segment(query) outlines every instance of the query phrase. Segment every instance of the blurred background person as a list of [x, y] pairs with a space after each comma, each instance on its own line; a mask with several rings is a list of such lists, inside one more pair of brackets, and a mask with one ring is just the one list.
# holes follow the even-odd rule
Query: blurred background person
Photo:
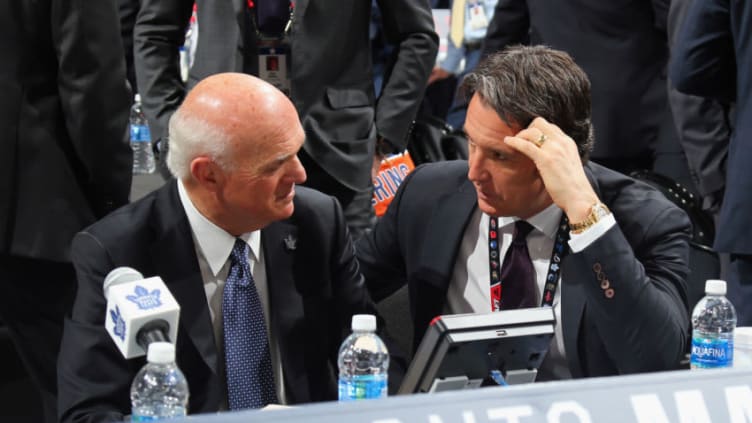
[[665, 0], [617, 0], [605, 2], [601, 0], [542, 0], [499, 0], [485, 39], [484, 55], [518, 43], [543, 44], [568, 52], [588, 75], [592, 83], [593, 125], [597, 141], [590, 159], [610, 168], [627, 174], [636, 169], [649, 169], [670, 177], [694, 192], [685, 156], [676, 136], [667, 97], [666, 67], [669, 58], [666, 30], [666, 24], [669, 2]]
[[197, 18], [200, 29], [193, 63], [185, 85], [180, 78], [178, 55], [190, 17], [193, 0], [143, 0], [134, 33], [136, 72], [140, 91], [153, 138], [158, 144], [162, 157], [168, 148], [166, 129], [168, 119], [184, 98], [186, 91], [206, 76], [221, 72], [232, 71], [256, 75], [287, 93], [296, 106], [307, 138], [299, 157], [308, 174], [306, 185], [336, 197], [342, 205], [351, 233], [356, 237], [369, 230], [373, 223], [371, 167], [385, 154], [404, 150], [409, 129], [423, 94], [428, 76], [435, 60], [438, 44], [427, 0], [377, 0], [384, 37], [394, 48], [392, 54], [394, 58], [385, 74], [379, 97], [375, 96], [369, 35], [372, 5], [370, 1], [330, 0], [269, 0], [217, 2], [197, 1]]
[[4, 293], [0, 297], [0, 319], [8, 327], [11, 338], [33, 381], [40, 390], [45, 421], [56, 421], [56, 366], [64, 315], [69, 310], [75, 291], [75, 275], [70, 260], [69, 245], [75, 233], [128, 201], [131, 178], [131, 156], [127, 128], [130, 103], [115, 3], [108, 1], [87, 2], [85, 7], [75, 0], [5, 1], [0, 8], [0, 51], [4, 52], [0, 65], [0, 140], [0, 285]]
[[447, 114], [444, 118], [453, 129], [461, 130], [463, 126], [467, 109], [467, 98], [456, 90], [464, 76], [473, 70], [477, 65], [481, 57], [483, 42], [489, 23], [492, 18], [497, 0], [455, 0], [450, 2], [450, 31], [447, 38], [447, 52], [443, 60], [434, 67], [428, 81], [429, 85], [451, 77], [455, 78], [452, 100]]
[[672, 82], [678, 91], [688, 94], [708, 98], [725, 105], [734, 104], [734, 116], [730, 123], [733, 129], [729, 139], [724, 190], [722, 198], [714, 247], [717, 251], [730, 254], [730, 263], [727, 276], [728, 288], [727, 296], [736, 307], [738, 317], [737, 326], [752, 326], [752, 230], [752, 169], [750, 165], [752, 159], [752, 57], [752, 3], [726, 0], [702, 0], [691, 3], [674, 43], [670, 73]]
[[120, 24], [121, 37], [125, 54], [126, 72], [126, 76], [133, 94], [139, 93], [136, 81], [134, 61], [134, 55], [133, 32], [137, 15], [140, 7], [140, 0], [117, 0], [118, 13]]
[[[728, 145], [732, 132], [732, 104], [721, 102], [715, 99], [695, 96], [679, 92], [669, 77], [669, 100], [679, 140], [685, 152], [689, 167], [700, 196], [699, 204], [717, 219], [725, 185]], [[669, 41], [672, 49], [677, 40], [680, 29], [690, 6], [695, 0], [671, 0], [668, 24]]]

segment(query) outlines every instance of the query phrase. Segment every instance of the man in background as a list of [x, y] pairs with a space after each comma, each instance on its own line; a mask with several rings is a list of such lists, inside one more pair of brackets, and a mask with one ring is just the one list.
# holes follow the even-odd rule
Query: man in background
[[750, 224], [752, 213], [752, 177], [750, 163], [752, 156], [752, 79], [749, 72], [752, 67], [752, 48], [749, 41], [752, 37], [752, 2], [722, 0], [695, 1], [690, 5], [675, 41], [670, 70], [671, 79], [679, 92], [712, 99], [723, 104], [735, 103], [735, 115], [731, 124], [733, 131], [729, 139], [724, 190], [722, 197], [714, 246], [717, 251], [730, 254], [730, 263], [728, 271], [728, 297], [737, 308], [738, 326], [752, 326], [752, 233]]
[[130, 96], [126, 83], [122, 45], [119, 37], [117, 12], [113, 1], [87, 2], [84, 8], [78, 1], [65, 0], [55, 1], [4, 1], [0, 7], [0, 93], [0, 261], [0, 316], [33, 381], [40, 390], [45, 420], [56, 421], [56, 366], [64, 315], [69, 309], [75, 290], [75, 275], [70, 260], [70, 243], [75, 233], [127, 202], [131, 183], [131, 152], [127, 139], [127, 130]]
[[684, 154], [675, 131], [667, 96], [666, 68], [669, 56], [666, 28], [669, 0], [625, 0], [604, 2], [600, 0], [499, 0], [485, 39], [484, 55], [497, 51], [507, 46], [522, 43], [545, 45], [568, 52], [587, 74], [592, 84], [593, 126], [597, 140], [591, 155], [592, 160], [609, 168], [627, 174], [634, 170], [648, 169], [669, 177], [694, 193], [693, 183]]
[[375, 98], [369, 33], [371, 12], [371, 1], [333, 0], [263, 0], [197, 1], [198, 39], [194, 61], [185, 85], [180, 78], [178, 55], [190, 17], [194, 0], [143, 0], [134, 32], [136, 71], [145, 112], [149, 121], [153, 139], [158, 142], [163, 156], [168, 146], [165, 136], [169, 118], [185, 97], [186, 91], [207, 76], [222, 72], [241, 72], [258, 76], [285, 92], [295, 104], [307, 137], [299, 157], [308, 174], [306, 185], [336, 197], [342, 205], [351, 232], [355, 238], [370, 229], [373, 220], [371, 171], [375, 157], [405, 149], [408, 131], [423, 95], [427, 79], [436, 58], [438, 42], [427, 0], [379, 0], [382, 28], [387, 42], [394, 46], [390, 69], [386, 73], [379, 96]]

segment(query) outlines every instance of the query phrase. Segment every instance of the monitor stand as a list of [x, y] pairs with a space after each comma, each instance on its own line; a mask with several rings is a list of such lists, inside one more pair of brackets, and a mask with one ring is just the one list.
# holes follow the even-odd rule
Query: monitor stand
[[431, 393], [457, 390], [472, 389], [479, 388], [484, 380], [480, 379], [472, 379], [472, 380], [465, 376], [455, 376], [451, 377], [436, 379], [435, 378], [428, 392]]
[[[430, 393], [457, 390], [472, 389], [481, 388], [484, 379], [470, 379], [465, 376], [456, 376], [444, 378], [434, 380], [428, 392]], [[506, 378], [501, 378], [493, 375], [489, 378], [495, 381], [498, 385], [502, 386], [532, 383], [535, 381], [537, 374], [537, 369], [521, 369], [517, 370], [512, 370], [507, 372]], [[501, 373], [497, 371], [496, 373], [500, 375]]]

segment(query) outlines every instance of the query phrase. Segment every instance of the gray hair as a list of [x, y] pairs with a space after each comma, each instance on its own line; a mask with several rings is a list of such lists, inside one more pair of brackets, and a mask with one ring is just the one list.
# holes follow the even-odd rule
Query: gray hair
[[166, 162], [168, 168], [174, 177], [183, 180], [190, 178], [190, 166], [193, 159], [200, 156], [208, 156], [224, 170], [232, 170], [232, 162], [227, 151], [230, 139], [229, 135], [223, 129], [212, 124], [202, 117], [197, 116], [184, 112], [181, 107], [169, 119], [169, 142]]
[[462, 82], [462, 90], [468, 98], [477, 93], [485, 103], [494, 109], [499, 117], [509, 126], [518, 125], [524, 129], [537, 117], [541, 117], [556, 125], [575, 141], [581, 158], [586, 161], [594, 143], [593, 129], [591, 122], [591, 102], [590, 83], [586, 74], [567, 53], [542, 46], [511, 46], [484, 59]]

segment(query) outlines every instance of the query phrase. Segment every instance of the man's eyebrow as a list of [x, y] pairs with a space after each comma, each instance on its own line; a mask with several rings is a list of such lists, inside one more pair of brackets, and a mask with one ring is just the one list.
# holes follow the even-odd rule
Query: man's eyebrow
[[275, 158], [274, 162], [281, 162], [285, 161], [291, 157], [296, 155], [297, 153], [298, 152], [294, 153], [280, 154]]
[[270, 161], [261, 167], [260, 170], [261, 172], [272, 170], [291, 158], [296, 155], [296, 153], [279, 154]]

